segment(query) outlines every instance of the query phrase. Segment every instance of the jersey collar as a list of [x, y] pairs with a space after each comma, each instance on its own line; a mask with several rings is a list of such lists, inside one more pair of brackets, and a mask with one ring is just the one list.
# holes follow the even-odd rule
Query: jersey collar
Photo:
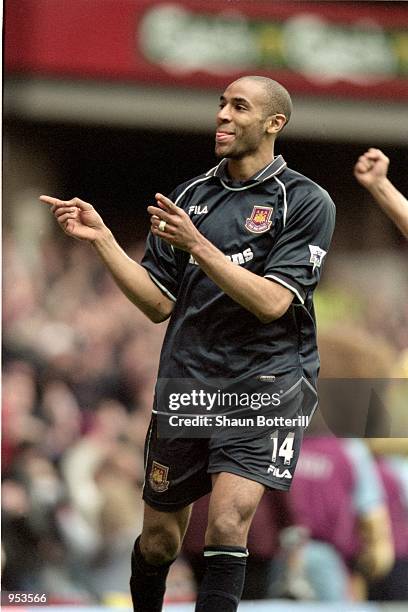
[[267, 180], [279, 174], [285, 169], [287, 165], [282, 155], [278, 155], [269, 164], [245, 181], [235, 181], [230, 178], [227, 173], [228, 158], [223, 158], [218, 165], [207, 172], [207, 176], [211, 176], [219, 178], [222, 184], [229, 189], [237, 190], [246, 189], [254, 185], [265, 182]]

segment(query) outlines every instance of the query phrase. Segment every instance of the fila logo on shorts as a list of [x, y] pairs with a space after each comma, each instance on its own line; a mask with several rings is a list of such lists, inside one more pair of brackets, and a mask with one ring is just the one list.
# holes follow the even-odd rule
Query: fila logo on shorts
[[270, 465], [268, 469], [268, 473], [272, 473], [272, 475], [278, 478], [292, 479], [292, 475], [288, 469], [286, 469], [282, 472], [281, 473], [279, 467], [273, 466], [275, 465]]

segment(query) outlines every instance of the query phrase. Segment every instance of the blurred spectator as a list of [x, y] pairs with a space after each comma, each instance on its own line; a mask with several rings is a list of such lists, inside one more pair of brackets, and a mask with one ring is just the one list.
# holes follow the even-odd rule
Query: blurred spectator
[[[37, 255], [27, 264], [27, 250], [21, 251], [13, 234], [5, 233], [3, 252], [4, 269], [3, 330], [3, 408], [2, 412], [3, 510], [4, 588], [29, 590], [46, 586], [62, 601], [108, 601], [114, 590], [128, 597], [127, 543], [139, 529], [143, 446], [150, 415], [159, 352], [166, 325], [154, 326], [125, 299], [85, 245], [48, 237], [39, 242]], [[251, 558], [254, 580], [247, 587], [247, 597], [270, 591], [272, 557], [277, 562], [284, 554], [270, 525], [287, 520], [267, 496], [266, 505], [257, 519], [258, 529], [253, 546], [260, 554]], [[359, 299], [359, 327], [374, 327], [378, 336], [395, 338], [394, 349], [408, 349], [408, 312], [406, 304], [382, 302], [381, 309]], [[180, 562], [169, 579], [169, 597], [188, 600], [194, 588], [189, 568]], [[345, 323], [337, 334], [347, 345], [347, 337], [360, 344], [362, 356], [369, 343], [366, 334], [349, 329]], [[392, 363], [395, 354], [382, 343], [372, 364], [382, 355]], [[396, 389], [400, 414], [406, 414], [404, 392]], [[344, 300], [342, 316], [348, 317], [350, 301]], [[321, 340], [322, 364], [326, 363], [325, 342]], [[137, 244], [134, 251], [140, 255], [143, 246]], [[298, 572], [296, 556], [292, 576]], [[333, 320], [331, 304], [327, 321]], [[342, 363], [352, 363], [348, 357], [342, 357]]]
[[[408, 456], [408, 441], [404, 438], [393, 440], [376, 439], [369, 441], [370, 446], [375, 450], [378, 469], [385, 489], [388, 508], [390, 513], [395, 552], [395, 562], [390, 572], [380, 580], [369, 582], [369, 599], [376, 601], [408, 601]], [[398, 450], [405, 454], [399, 454]]]
[[[359, 572], [371, 580], [383, 577], [391, 569], [394, 559], [394, 551], [388, 512], [384, 497], [384, 491], [373, 460], [363, 442], [356, 439], [344, 440], [327, 437], [309, 437], [304, 440], [296, 474], [290, 495], [297, 522], [309, 529], [312, 540], [326, 545], [311, 546], [305, 551], [306, 565], [311, 570], [307, 574], [321, 600], [349, 599], [348, 573]], [[329, 577], [326, 572], [328, 563], [337, 570]], [[338, 554], [338, 558], [333, 554], [335, 550]]]
[[3, 574], [3, 589], [43, 592], [49, 593], [50, 601], [57, 601], [64, 595], [66, 601], [78, 600], [89, 601], [88, 593], [73, 583], [70, 568], [70, 559], [57, 520], [57, 515], [60, 504], [65, 503], [65, 489], [54, 467], [38, 448], [27, 446], [20, 454], [14, 466], [14, 478], [5, 480], [2, 485], [3, 545], [5, 556], [5, 564]]
[[14, 480], [8, 479], [3, 481], [1, 489], [2, 509], [2, 544], [5, 560], [2, 576], [2, 589], [12, 591], [41, 591], [40, 575], [41, 565], [38, 549], [40, 541], [39, 535], [34, 532], [29, 520], [30, 502], [26, 486]]
[[[3, 547], [5, 556], [4, 579], [10, 588], [30, 590], [48, 585], [51, 594], [56, 588], [67, 601], [73, 598], [97, 598], [114, 585], [128, 594], [128, 568], [119, 568], [119, 560], [127, 560], [130, 553], [126, 548], [140, 530], [143, 439], [147, 427], [156, 365], [140, 356], [158, 351], [163, 331], [145, 321], [133, 307], [124, 300], [108, 276], [96, 265], [83, 245], [70, 245], [66, 251], [49, 239], [42, 244], [42, 255], [31, 262], [30, 273], [11, 236], [5, 239], [4, 311], [3, 436], [2, 452], [5, 493], [3, 507]], [[123, 356], [132, 345], [127, 374]], [[70, 282], [61, 279], [68, 274]]]
[[35, 413], [37, 406], [37, 381], [34, 367], [30, 363], [21, 360], [8, 362], [4, 369], [2, 383], [2, 457], [3, 473], [8, 473], [12, 466], [13, 461], [18, 455], [19, 448], [27, 444], [41, 444], [44, 438], [46, 430], [45, 424]]
[[46, 449], [47, 455], [55, 461], [59, 461], [63, 455], [75, 442], [82, 435], [83, 417], [75, 396], [65, 382], [54, 379], [45, 383], [43, 389], [41, 405], [41, 413], [47, 424], [46, 434], [42, 442], [43, 447]]
[[[364, 597], [365, 585], [359, 577], [363, 575], [368, 583], [379, 580], [388, 574], [394, 562], [394, 541], [392, 537], [389, 509], [383, 484], [376, 464], [363, 442], [356, 439], [338, 439], [331, 437], [327, 425], [338, 434], [348, 436], [387, 433], [393, 416], [388, 413], [387, 406], [374, 394], [368, 393], [379, 378], [383, 378], [385, 387], [393, 366], [394, 354], [388, 344], [350, 326], [348, 328], [327, 330], [320, 335], [321, 377], [326, 380], [326, 391], [323, 395], [321, 411], [316, 413], [310, 433], [315, 436], [324, 432], [326, 437], [311, 437], [304, 440], [298, 467], [291, 494], [297, 518], [310, 529], [311, 537], [319, 543], [309, 548], [312, 563], [310, 576], [316, 591], [325, 599], [344, 599], [350, 596], [348, 574], [356, 576], [353, 582], [358, 597]], [[337, 567], [330, 579], [325, 571], [330, 564]]]

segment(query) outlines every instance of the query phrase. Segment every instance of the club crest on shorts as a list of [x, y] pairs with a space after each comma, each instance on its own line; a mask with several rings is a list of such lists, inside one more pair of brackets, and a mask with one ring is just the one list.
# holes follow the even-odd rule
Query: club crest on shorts
[[259, 205], [255, 205], [252, 210], [251, 217], [246, 219], [245, 228], [252, 233], [257, 233], [255, 234], [263, 233], [269, 230], [272, 224], [271, 218], [273, 213], [273, 207]]
[[169, 467], [163, 465], [155, 461], [153, 462], [149, 477], [149, 482], [152, 489], [157, 492], [163, 492], [167, 490], [169, 486], [169, 482], [167, 479]]

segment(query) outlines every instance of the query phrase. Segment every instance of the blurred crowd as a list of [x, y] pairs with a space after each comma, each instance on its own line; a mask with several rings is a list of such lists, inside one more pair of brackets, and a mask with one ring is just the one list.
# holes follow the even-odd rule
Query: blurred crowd
[[[150, 417], [158, 357], [167, 324], [153, 325], [119, 291], [88, 245], [50, 236], [39, 242], [38, 248], [27, 256], [11, 232], [4, 238], [3, 263], [2, 532], [2, 568], [3, 590], [46, 592], [53, 601], [117, 603], [127, 601], [130, 551], [142, 524], [143, 444]], [[268, 493], [264, 497], [250, 534], [250, 557], [246, 597], [287, 597], [305, 599], [405, 598], [398, 584], [408, 584], [408, 445], [405, 439], [391, 445], [330, 438], [323, 440], [311, 438], [305, 442], [292, 495]], [[197, 502], [182, 557], [171, 568], [167, 598], [176, 601], [194, 600], [196, 579], [200, 579], [202, 542], [207, 499]], [[408, 312], [406, 303], [388, 313], [385, 299], [381, 311], [368, 309], [366, 327], [389, 344], [402, 373], [408, 348]], [[144, 247], [140, 244], [128, 253], [139, 261]]]

